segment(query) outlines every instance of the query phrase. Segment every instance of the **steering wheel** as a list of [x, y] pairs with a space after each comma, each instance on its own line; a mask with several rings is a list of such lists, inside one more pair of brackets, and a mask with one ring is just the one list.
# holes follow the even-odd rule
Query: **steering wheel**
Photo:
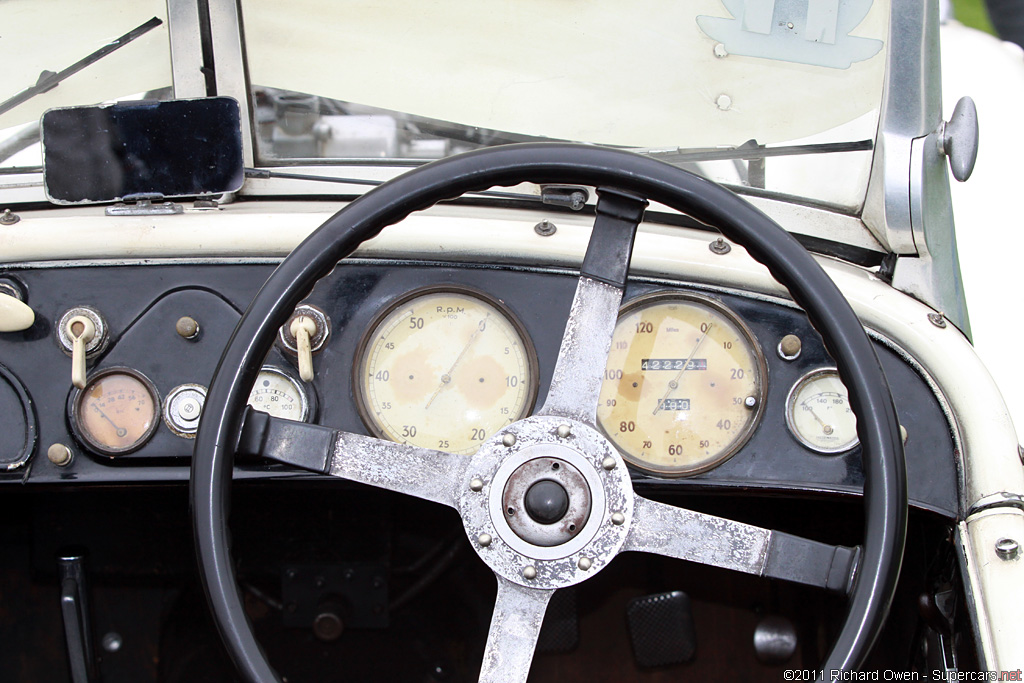
[[[489, 148], [434, 162], [404, 174], [361, 196], [318, 228], [281, 263], [252, 301], [227, 345], [210, 388], [195, 446], [191, 475], [191, 506], [203, 582], [216, 623], [238, 670], [251, 682], [278, 681], [247, 622], [229, 551], [229, 491], [235, 451], [250, 452], [312, 470], [412, 495], [456, 508], [475, 552], [496, 573], [498, 589], [480, 675], [480, 681], [526, 681], [547, 603], [555, 590], [581, 582], [601, 571], [620, 551], [648, 552], [820, 587], [847, 596], [846, 618], [822, 671], [855, 669], [863, 663], [885, 619], [898, 578], [906, 531], [907, 499], [904, 462], [897, 418], [883, 371], [860, 322], [836, 286], [804, 248], [772, 220], [727, 189], [676, 167], [631, 153], [584, 145], [541, 143]], [[597, 215], [546, 400], [539, 412], [497, 432], [473, 455], [455, 455], [276, 418], [246, 408], [249, 391], [277, 332], [314, 284], [366, 240], [413, 212], [469, 192], [528, 181], [598, 186]], [[645, 198], [667, 205], [717, 228], [768, 268], [806, 312], [835, 361], [854, 408], [864, 461], [865, 540], [857, 549], [836, 546], [647, 500], [634, 494], [625, 461], [595, 426], [598, 398], [635, 234], [647, 203]], [[567, 493], [589, 509], [586, 523], [573, 539], [556, 546], [534, 545], [503, 522], [502, 493], [507, 486], [528, 486], [537, 479], [537, 458], [565, 463], [580, 473], [584, 482]]]

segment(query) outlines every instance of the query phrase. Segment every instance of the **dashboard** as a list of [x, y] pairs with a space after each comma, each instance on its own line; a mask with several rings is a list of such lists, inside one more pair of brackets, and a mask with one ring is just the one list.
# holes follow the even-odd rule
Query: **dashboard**
[[[159, 261], [9, 269], [0, 274], [0, 282], [18, 291], [36, 312], [36, 323], [26, 331], [0, 334], [0, 427], [0, 484], [164, 482], [185, 480], [203, 399], [221, 354], [243, 310], [276, 263]], [[529, 414], [544, 401], [577, 281], [576, 274], [564, 269], [358, 259], [345, 261], [316, 285], [293, 318], [307, 318], [312, 367], [300, 369], [298, 325], [286, 325], [265, 361], [249, 403], [282, 416], [447, 451], [468, 453], [502, 426]], [[649, 278], [634, 278], [627, 287], [605, 374], [598, 415], [601, 428], [628, 460], [637, 491], [738, 490], [790, 495], [859, 494], [864, 478], [853, 418], [829, 354], [803, 313], [782, 300]], [[904, 431], [911, 506], [952, 517], [957, 514], [954, 445], [943, 408], [916, 364], [890, 342], [876, 337], [876, 350], [887, 375]], [[87, 370], [82, 389], [71, 386], [74, 316], [98, 328], [84, 348]], [[237, 479], [313, 477], [283, 465], [251, 460], [236, 464]]]

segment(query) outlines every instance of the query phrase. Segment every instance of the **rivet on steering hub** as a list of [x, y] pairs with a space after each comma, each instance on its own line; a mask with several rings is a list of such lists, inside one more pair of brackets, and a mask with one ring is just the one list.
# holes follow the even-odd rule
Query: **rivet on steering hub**
[[472, 491], [477, 492], [481, 491], [485, 483], [479, 478], [473, 478], [470, 482], [469, 486]]
[[611, 515], [611, 520], [613, 524], [618, 525], [622, 525], [625, 520], [625, 516], [620, 512], [616, 512]]
[[478, 536], [478, 542], [480, 546], [484, 547], [488, 547], [492, 542], [492, 538], [488, 533], [483, 533]]
[[561, 438], [568, 438], [571, 434], [571, 430], [570, 426], [566, 424], [561, 424], [557, 429], [557, 435]]
[[522, 574], [525, 579], [530, 580], [535, 579], [537, 575], [537, 571], [535, 567], [530, 564], [523, 569]]
[[592, 566], [593, 562], [590, 558], [584, 556], [579, 559], [578, 564], [579, 569], [585, 571], [589, 570]]
[[516, 442], [516, 438], [515, 434], [511, 433], [507, 433], [502, 437], [502, 442], [505, 447], [510, 447], [514, 446]]
[[605, 470], [612, 471], [616, 466], [616, 460], [610, 456], [606, 456], [602, 461], [602, 466]]

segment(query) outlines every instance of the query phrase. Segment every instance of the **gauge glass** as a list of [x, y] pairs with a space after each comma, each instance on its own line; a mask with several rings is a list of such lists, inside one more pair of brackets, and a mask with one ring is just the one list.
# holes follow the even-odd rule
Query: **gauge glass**
[[752, 334], [731, 311], [709, 298], [673, 293], [660, 293], [638, 298], [623, 308], [615, 328], [598, 407], [598, 424], [633, 465], [666, 476], [684, 476], [708, 470], [726, 460], [745, 443], [759, 420], [765, 392], [766, 364]]
[[160, 404], [152, 383], [142, 374], [132, 370], [120, 368], [103, 371], [93, 376], [75, 399], [73, 421], [77, 432], [83, 441], [95, 451], [109, 455], [118, 455], [138, 449], [152, 436], [158, 424], [158, 408]]
[[849, 403], [848, 392], [835, 369], [827, 368], [814, 371], [802, 378], [791, 390], [787, 403], [787, 423], [791, 431], [802, 444], [815, 451], [826, 454], [843, 452], [857, 445], [859, 441], [856, 429], [856, 418]]
[[463, 454], [471, 453], [500, 428], [526, 415], [532, 406], [537, 392], [537, 361], [532, 342], [508, 308], [468, 288], [431, 288], [414, 291], [388, 308], [370, 327], [357, 358], [355, 388], [360, 412], [367, 425], [377, 436], [417, 446]]
[[248, 400], [248, 404], [256, 410], [267, 413], [272, 416], [297, 421], [306, 421], [309, 416], [309, 402], [306, 392], [297, 380], [278, 368], [271, 366], [264, 366], [259, 373]]

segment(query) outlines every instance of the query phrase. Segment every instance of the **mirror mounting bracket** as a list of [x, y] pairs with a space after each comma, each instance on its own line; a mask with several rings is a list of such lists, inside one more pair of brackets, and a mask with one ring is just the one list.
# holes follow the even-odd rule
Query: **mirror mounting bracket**
[[126, 195], [123, 201], [106, 208], [105, 212], [107, 216], [137, 216], [170, 215], [183, 213], [182, 205], [165, 200], [164, 195], [157, 193]]

